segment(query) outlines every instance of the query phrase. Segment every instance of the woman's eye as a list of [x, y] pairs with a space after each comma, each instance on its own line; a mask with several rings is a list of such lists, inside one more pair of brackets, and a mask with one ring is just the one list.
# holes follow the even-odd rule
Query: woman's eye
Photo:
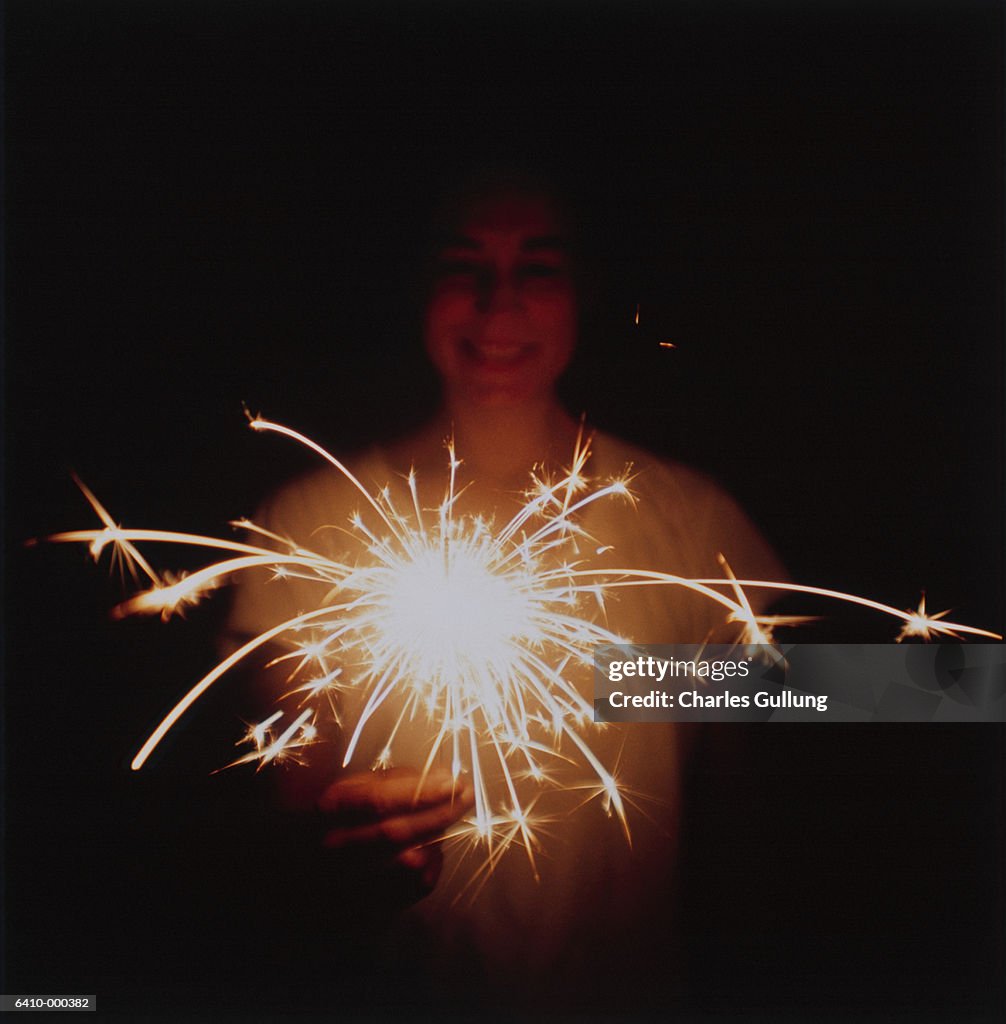
[[526, 280], [545, 279], [558, 277], [562, 275], [564, 271], [560, 265], [548, 263], [536, 263], [525, 264], [520, 268], [519, 273], [522, 278]]

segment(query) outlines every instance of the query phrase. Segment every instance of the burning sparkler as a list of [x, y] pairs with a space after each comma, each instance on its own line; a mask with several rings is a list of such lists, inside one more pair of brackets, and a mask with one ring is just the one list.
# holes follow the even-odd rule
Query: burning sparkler
[[[347, 726], [343, 766], [357, 757], [364, 733], [389, 720], [377, 764], [389, 764], [399, 735], [417, 721], [428, 723], [423, 777], [437, 763], [448, 763], [455, 778], [470, 776], [475, 800], [473, 816], [457, 833], [488, 849], [488, 871], [501, 852], [514, 843], [523, 847], [534, 866], [537, 795], [526, 796], [527, 786], [546, 786], [558, 765], [574, 761], [592, 773], [586, 791], [618, 819], [628, 838], [627, 793], [587, 742], [593, 707], [572, 681], [580, 667], [591, 665], [594, 645], [629, 643], [594, 621], [606, 591], [627, 587], [680, 586], [721, 605], [727, 622], [739, 624], [742, 644], [771, 644], [773, 628], [803, 619], [757, 615], [746, 594], [757, 587], [823, 596], [864, 606], [903, 621], [898, 638], [972, 635], [1000, 639], [995, 633], [943, 620], [947, 612], [905, 611], [842, 592], [771, 581], [736, 579], [725, 561], [723, 578], [690, 579], [652, 570], [591, 568], [576, 553], [586, 536], [578, 518], [589, 504], [615, 498], [632, 501], [627, 475], [591, 486], [585, 475], [590, 440], [578, 439], [569, 468], [555, 478], [535, 473], [520, 509], [505, 525], [457, 512], [460, 462], [450, 445], [448, 489], [435, 511], [422, 508], [414, 471], [407, 476], [409, 507], [397, 507], [388, 489], [373, 495], [340, 461], [306, 437], [282, 425], [254, 417], [252, 429], [284, 435], [311, 449], [347, 479], [376, 520], [354, 514], [351, 533], [365, 557], [341, 562], [305, 548], [247, 520], [234, 523], [261, 544], [167, 531], [120, 528], [85, 485], [78, 483], [104, 527], [56, 534], [50, 541], [87, 543], [95, 560], [107, 549], [137, 580], [145, 576], [150, 585], [115, 608], [114, 615], [157, 614], [166, 619], [226, 581], [251, 571], [310, 581], [320, 588], [317, 606], [278, 623], [244, 643], [205, 675], [169, 712], [136, 754], [131, 767], [140, 769], [169, 730], [210, 687], [233, 668], [275, 642], [288, 647], [274, 662], [291, 662], [290, 681], [304, 680], [284, 697], [297, 700], [298, 712], [288, 722], [284, 709], [249, 727], [242, 741], [251, 749], [232, 764], [298, 761], [319, 737], [319, 722], [355, 697], [359, 710]], [[180, 543], [225, 552], [220, 560], [175, 580], [158, 574], [135, 546], [145, 542]]]

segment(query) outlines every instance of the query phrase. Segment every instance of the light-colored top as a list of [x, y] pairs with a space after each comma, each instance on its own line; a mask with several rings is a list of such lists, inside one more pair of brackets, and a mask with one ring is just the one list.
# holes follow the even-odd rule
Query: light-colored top
[[[596, 971], [631, 969], [625, 983], [657, 963], [670, 972], [683, 759], [687, 733], [670, 723], [587, 726], [585, 736], [602, 764], [616, 772], [629, 802], [630, 845], [617, 819], [607, 816], [598, 798], [583, 803], [587, 790], [545, 791], [535, 809], [544, 816], [536, 879], [522, 850], [510, 849], [481, 886], [470, 883], [483, 858], [448, 844], [444, 874], [436, 890], [412, 910], [403, 941], [412, 955], [422, 957], [432, 977], [442, 976], [445, 991], [489, 993], [510, 1004], [543, 1007], [550, 996], [589, 987]], [[614, 495], [588, 506], [578, 521], [589, 538], [590, 566], [657, 570], [691, 578], [722, 577], [721, 552], [738, 578], [784, 579], [784, 572], [775, 555], [736, 503], [710, 479], [682, 465], [665, 462], [603, 433], [595, 434], [586, 475], [597, 484], [630, 471], [633, 502]], [[326, 467], [284, 487], [261, 510], [255, 521], [309, 549], [343, 559], [361, 558], [362, 546], [347, 534], [351, 514], [366, 507], [365, 499], [336, 469]], [[682, 587], [656, 586], [613, 591], [606, 595], [602, 622], [615, 633], [639, 643], [684, 643], [726, 638], [723, 607]], [[230, 633], [249, 637], [319, 603], [325, 589], [304, 580], [269, 580], [264, 577], [239, 581], [229, 625]], [[412, 507], [404, 477], [410, 467], [391, 465], [385, 452], [375, 448], [350, 466], [368, 489], [388, 488], [397, 507]], [[421, 724], [396, 736], [395, 762], [422, 766], [430, 736]], [[384, 742], [379, 722], [365, 733], [353, 765], [358, 769], [368, 767]], [[421, 507], [434, 508], [443, 495], [447, 472], [446, 455], [443, 479], [419, 481]], [[508, 520], [517, 504], [512, 496], [501, 496], [497, 519]], [[590, 672], [576, 682], [586, 700], [592, 699]], [[755, 610], [765, 603], [765, 593], [750, 594]]]

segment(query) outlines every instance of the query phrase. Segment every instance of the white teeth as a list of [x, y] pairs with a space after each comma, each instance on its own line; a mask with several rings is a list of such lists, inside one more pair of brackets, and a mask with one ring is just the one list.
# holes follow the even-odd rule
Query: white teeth
[[481, 342], [477, 343], [469, 343], [472, 351], [481, 359], [489, 361], [497, 361], [502, 362], [514, 360], [524, 354], [527, 349], [527, 345], [520, 343]]

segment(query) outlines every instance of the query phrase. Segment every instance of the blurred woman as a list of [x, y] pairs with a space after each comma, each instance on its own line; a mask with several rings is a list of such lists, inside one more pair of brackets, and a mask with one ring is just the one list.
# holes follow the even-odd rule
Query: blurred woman
[[[409, 969], [408, 1002], [571, 1009], [625, 1004], [627, 988], [635, 988], [628, 1005], [665, 1004], [676, 987], [678, 940], [675, 933], [676, 858], [686, 732], [670, 724], [609, 725], [592, 731], [588, 741], [602, 762], [616, 771], [629, 803], [631, 846], [618, 822], [580, 791], [545, 793], [534, 809], [542, 822], [534, 869], [522, 850], [511, 849], [473, 886], [480, 854], [439, 840], [472, 806], [471, 786], [438, 767], [418, 785], [429, 739], [419, 726], [396, 733], [393, 771], [369, 770], [374, 762], [386, 767], [380, 721], [369, 724], [349, 769], [340, 770], [342, 739], [333, 731], [327, 756], [313, 757], [311, 767], [286, 774], [282, 798], [288, 806], [323, 815], [322, 845], [331, 853], [331, 871], [347, 863], [376, 865], [418, 881], [411, 894], [425, 893], [396, 926], [393, 959]], [[414, 435], [366, 453], [351, 468], [366, 487], [388, 488], [393, 500], [412, 506], [404, 478], [415, 467], [421, 507], [434, 508], [442, 498], [449, 465], [444, 439], [451, 436], [462, 464], [455, 516], [480, 515], [504, 523], [519, 509], [533, 468], [568, 466], [581, 427], [556, 396], [556, 385], [576, 349], [582, 307], [572, 226], [561, 204], [543, 187], [515, 177], [483, 180], [456, 197], [439, 218], [424, 317], [425, 349], [443, 384], [438, 414]], [[589, 506], [580, 520], [592, 566], [658, 569], [688, 577], [721, 577], [720, 552], [740, 577], [783, 578], [776, 557], [732, 499], [704, 476], [683, 466], [659, 460], [602, 432], [592, 432], [587, 473], [595, 481], [616, 477], [631, 466], [633, 502], [614, 498]], [[604, 626], [639, 643], [684, 643], [727, 638], [722, 607], [679, 587], [635, 588], [605, 597]], [[293, 482], [269, 501], [257, 520], [278, 534], [337, 556], [345, 548], [343, 528], [360, 495], [337, 472], [327, 469]], [[229, 627], [236, 636], [250, 636], [319, 601], [310, 583], [284, 579], [240, 588]], [[368, 883], [381, 888], [389, 877], [368, 872]], [[591, 681], [588, 673], [577, 684], [589, 702]], [[274, 694], [283, 682], [278, 676], [265, 684]]]

